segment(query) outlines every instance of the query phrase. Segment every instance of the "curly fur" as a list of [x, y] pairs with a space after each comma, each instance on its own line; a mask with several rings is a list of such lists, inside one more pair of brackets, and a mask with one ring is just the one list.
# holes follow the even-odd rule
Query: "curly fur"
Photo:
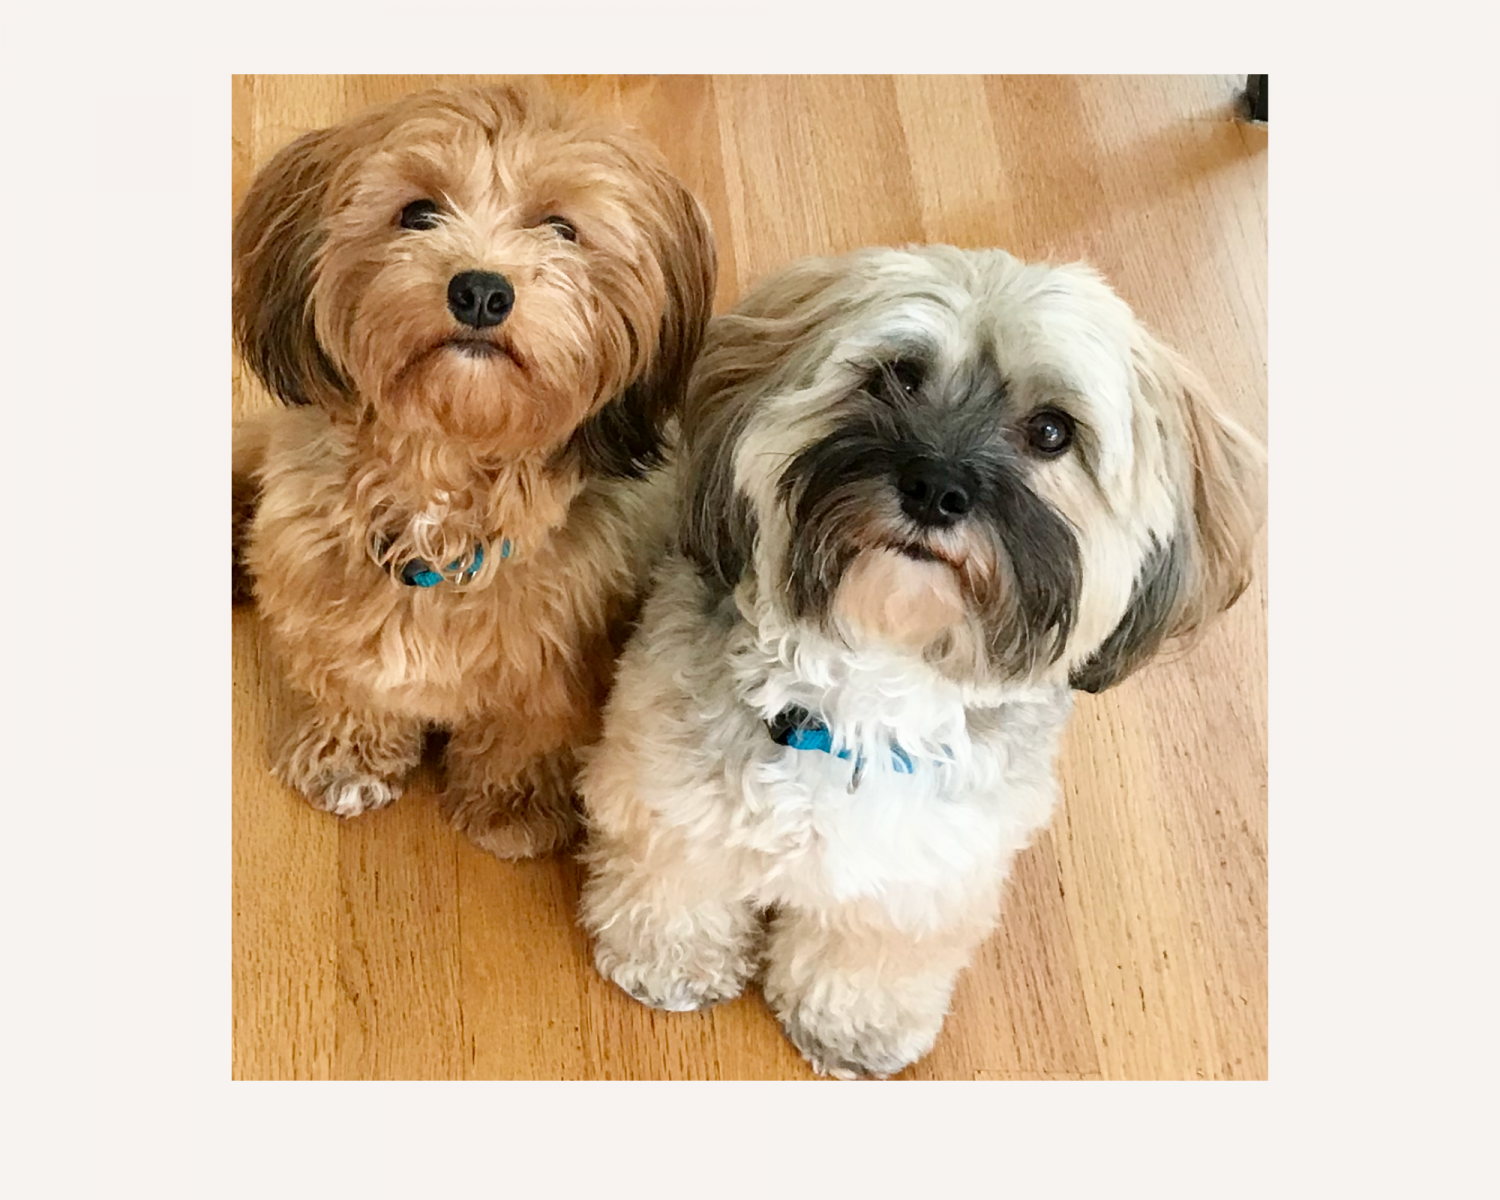
[[[1054, 759], [1075, 689], [1115, 685], [1170, 642], [1187, 640], [1242, 591], [1261, 512], [1262, 450], [1219, 412], [1194, 374], [1141, 327], [1125, 304], [1087, 267], [1027, 265], [1002, 252], [927, 247], [803, 261], [764, 283], [711, 328], [685, 411], [681, 465], [683, 520], [678, 548], [662, 564], [580, 781], [590, 831], [582, 912], [600, 971], [642, 1002], [679, 1011], [732, 997], [756, 977], [791, 1040], [821, 1073], [888, 1076], [928, 1052], [939, 1034], [956, 977], [994, 925], [1010, 860], [1049, 819], [1055, 799]], [[901, 488], [912, 467], [940, 464], [969, 489], [967, 512], [940, 529], [907, 514]], [[777, 744], [767, 723], [793, 705], [818, 715], [845, 756]], [[1068, 413], [1075, 436], [1063, 454], [1042, 453], [1027, 433], [1038, 413]]]
[[[712, 238], [702, 208], [640, 138], [536, 90], [504, 87], [413, 96], [303, 137], [278, 153], [257, 175], [235, 219], [233, 318], [242, 357], [285, 406], [235, 430], [234, 500], [237, 595], [248, 584], [305, 712], [275, 757], [277, 774], [317, 806], [348, 817], [395, 799], [429, 728], [448, 729], [446, 805], [456, 824], [501, 856], [539, 854], [565, 843], [577, 826], [571, 794], [576, 750], [597, 736], [599, 710], [645, 577], [669, 533], [671, 489], [660, 456], [708, 320], [716, 278]], [[503, 274], [515, 289], [514, 307], [500, 324], [477, 331], [458, 322], [448, 303], [449, 280], [468, 270]], [[477, 546], [485, 555], [478, 574], [425, 589], [401, 584], [398, 569], [413, 558], [440, 565], [471, 559]], [[437, 209], [427, 228], [403, 226], [402, 211], [421, 200]]]

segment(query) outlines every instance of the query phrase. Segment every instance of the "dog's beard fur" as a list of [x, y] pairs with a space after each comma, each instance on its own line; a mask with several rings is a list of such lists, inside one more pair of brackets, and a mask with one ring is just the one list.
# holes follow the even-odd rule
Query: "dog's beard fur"
[[[967, 655], [966, 674], [974, 674], [985, 661], [1009, 676], [1024, 677], [1057, 660], [1065, 647], [1078, 603], [1079, 550], [1072, 528], [1026, 484], [1026, 465], [1009, 445], [993, 436], [989, 415], [1003, 403], [1003, 384], [994, 376], [962, 386], [965, 396], [935, 412], [917, 396], [908, 396], [883, 363], [847, 403], [848, 411], [825, 436], [794, 455], [777, 483], [792, 530], [785, 569], [792, 616], [830, 626], [840, 621], [919, 650], [930, 648], [932, 660], [953, 663]], [[949, 529], [925, 528], [903, 514], [895, 482], [906, 470], [945, 460], [961, 463], [974, 508], [963, 521]], [[880, 622], [870, 620], [872, 572], [912, 615], [913, 627], [903, 629], [888, 611]], [[951, 618], [936, 625], [940, 611]], [[853, 588], [849, 573], [859, 567]]]
[[[1092, 691], [1119, 681], [1173, 637], [1185, 637], [1240, 594], [1259, 517], [1260, 449], [1211, 405], [1195, 375], [1139, 326], [1126, 306], [1087, 268], [1026, 266], [1000, 251], [968, 253], [937, 247], [918, 252], [874, 251], [796, 265], [717, 324], [702, 358], [684, 432], [690, 486], [683, 547], [721, 587], [748, 586], [765, 609], [856, 647], [872, 637], [913, 650], [950, 678], [977, 685], [1068, 681]], [[921, 463], [940, 464], [962, 479], [972, 507], [947, 528], [924, 527], [904, 515], [897, 480]], [[1056, 457], [1039, 453], [1027, 440], [1027, 421], [1047, 409], [1062, 411], [1074, 422], [1073, 444]]]

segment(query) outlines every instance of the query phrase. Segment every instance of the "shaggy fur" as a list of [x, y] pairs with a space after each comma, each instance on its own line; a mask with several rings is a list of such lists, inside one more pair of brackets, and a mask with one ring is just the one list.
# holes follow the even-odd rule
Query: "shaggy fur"
[[[572, 797], [576, 749], [594, 739], [616, 656], [651, 565], [669, 535], [670, 483], [657, 463], [710, 314], [716, 274], [711, 234], [702, 208], [638, 137], [535, 91], [503, 88], [414, 96], [302, 138], [280, 152], [256, 178], [235, 220], [233, 319], [242, 356], [287, 407], [235, 430], [234, 533], [274, 647], [306, 709], [274, 757], [277, 775], [320, 808], [349, 817], [395, 800], [430, 727], [448, 729], [446, 804], [455, 824], [499, 856], [537, 855], [565, 843], [577, 827]], [[461, 286], [473, 271], [502, 277], [514, 300], [495, 320], [465, 320]], [[428, 567], [445, 577], [433, 587], [407, 586], [401, 573]]]
[[[1081, 266], [1026, 265], [1002, 252], [932, 248], [803, 261], [761, 286], [711, 328], [685, 410], [682, 459], [685, 513], [680, 548], [663, 562], [580, 782], [590, 831], [582, 912], [601, 972], [647, 1005], [692, 1010], [734, 996], [756, 976], [790, 1038], [818, 1071], [841, 1077], [893, 1074], [931, 1049], [956, 978], [995, 923], [1010, 860], [1048, 820], [1055, 800], [1054, 760], [1074, 689], [1117, 684], [1171, 639], [1185, 639], [1241, 593], [1261, 510], [1262, 450], [1217, 411], [1188, 367], [1149, 336], [1100, 277]], [[773, 730], [802, 709], [827, 726], [835, 753], [778, 743]]]

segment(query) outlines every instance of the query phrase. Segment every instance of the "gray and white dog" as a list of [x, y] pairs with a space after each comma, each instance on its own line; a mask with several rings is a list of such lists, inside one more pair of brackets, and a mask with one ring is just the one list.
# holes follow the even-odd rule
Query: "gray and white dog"
[[681, 544], [660, 571], [608, 704], [603, 737], [580, 778], [590, 832], [582, 913], [601, 972], [642, 1002], [669, 1010], [693, 1010], [734, 996], [756, 976], [788, 1035], [819, 1072], [842, 1077], [892, 1074], [927, 1053], [939, 1032], [956, 978], [995, 923], [1010, 860], [1048, 820], [1057, 794], [1053, 765], [1074, 689], [1105, 689], [1230, 605], [1243, 589], [1262, 510], [1263, 450], [1215, 409], [1187, 365], [1148, 334], [1100, 276], [1082, 266], [1027, 265], [1003, 252], [932, 247], [803, 260], [763, 284], [711, 327], [683, 418]]

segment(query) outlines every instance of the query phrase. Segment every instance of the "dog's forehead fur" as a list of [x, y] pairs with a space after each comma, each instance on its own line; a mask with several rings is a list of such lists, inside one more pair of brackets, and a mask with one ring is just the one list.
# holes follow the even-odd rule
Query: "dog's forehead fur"
[[1088, 430], [1087, 467], [1103, 491], [1116, 501], [1133, 464], [1131, 348], [1136, 324], [1128, 307], [1089, 267], [1027, 264], [1000, 250], [966, 252], [947, 247], [926, 247], [919, 252], [865, 251], [847, 257], [849, 272], [833, 285], [822, 318], [785, 357], [784, 372], [747, 426], [735, 473], [741, 486], [753, 491], [763, 463], [826, 434], [835, 423], [839, 404], [880, 365], [900, 359], [919, 363], [925, 376], [919, 402], [936, 408], [963, 404], [983, 417], [988, 404], [995, 426], [1046, 406], [1060, 407]]
[[632, 237], [641, 210], [639, 175], [648, 162], [642, 150], [621, 140], [619, 129], [594, 121], [548, 94], [498, 88], [490, 92], [442, 94], [416, 97], [381, 123], [368, 141], [357, 141], [358, 125], [348, 130], [353, 147], [334, 178], [327, 200], [332, 227], [353, 233], [389, 226], [388, 214], [415, 200], [433, 198], [475, 230], [492, 235], [499, 227], [534, 224], [546, 216], [582, 206], [587, 212], [592, 246], [642, 255], [641, 239]]

